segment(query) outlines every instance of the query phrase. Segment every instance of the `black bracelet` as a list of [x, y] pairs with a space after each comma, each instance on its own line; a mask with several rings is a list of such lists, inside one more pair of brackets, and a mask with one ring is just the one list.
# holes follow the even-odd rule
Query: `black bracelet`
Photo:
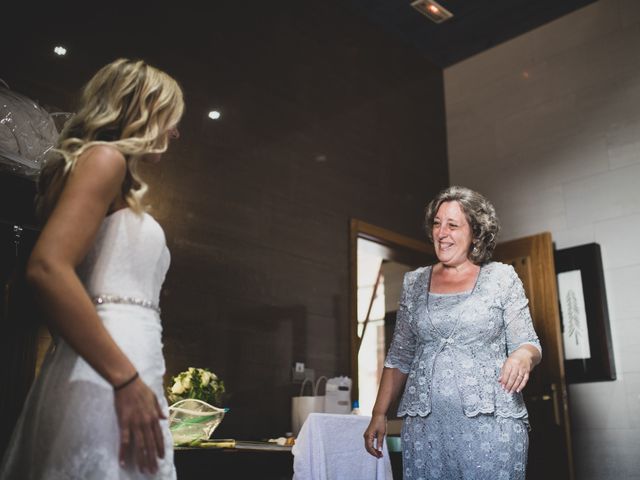
[[129, 379], [123, 383], [119, 385], [115, 386], [113, 386], [114, 391], [117, 391], [122, 389], [134, 382], [139, 376], [139, 374], [137, 370], [134, 375]]

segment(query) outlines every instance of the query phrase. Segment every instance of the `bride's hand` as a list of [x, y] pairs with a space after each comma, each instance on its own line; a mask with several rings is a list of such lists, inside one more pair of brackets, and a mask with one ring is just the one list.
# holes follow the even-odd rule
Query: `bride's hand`
[[162, 411], [155, 394], [140, 378], [136, 378], [133, 382], [114, 392], [116, 413], [118, 418], [120, 433], [120, 449], [119, 456], [120, 464], [124, 466], [129, 452], [134, 460], [141, 472], [157, 473], [157, 458], [165, 458], [164, 441], [159, 421], [166, 418]]

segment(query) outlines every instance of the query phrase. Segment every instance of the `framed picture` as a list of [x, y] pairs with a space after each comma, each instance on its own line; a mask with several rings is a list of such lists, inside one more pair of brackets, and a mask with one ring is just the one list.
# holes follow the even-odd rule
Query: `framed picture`
[[566, 381], [570, 383], [577, 383], [616, 380], [616, 373], [611, 338], [600, 246], [595, 243], [583, 245], [555, 251], [555, 260], [564, 346]]

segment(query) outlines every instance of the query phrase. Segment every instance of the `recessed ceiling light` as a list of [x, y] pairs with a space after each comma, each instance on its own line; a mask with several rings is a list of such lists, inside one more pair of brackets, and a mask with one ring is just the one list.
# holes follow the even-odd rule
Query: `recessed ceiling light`
[[434, 0], [414, 0], [411, 4], [411, 6], [431, 20], [436, 23], [441, 23], [453, 17], [453, 14]]
[[213, 110], [208, 113], [208, 117], [213, 120], [216, 120], [220, 118], [221, 117], [221, 113], [220, 112], [216, 110]]
[[53, 52], [59, 56], [65, 56], [67, 52], [67, 50], [65, 47], [61, 46], [55, 46], [53, 50], [55, 51]]

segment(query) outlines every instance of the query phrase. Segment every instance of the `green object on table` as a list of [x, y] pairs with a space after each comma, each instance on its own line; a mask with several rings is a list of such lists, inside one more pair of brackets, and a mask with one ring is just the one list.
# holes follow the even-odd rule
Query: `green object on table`
[[402, 452], [401, 437], [399, 436], [388, 436], [386, 437], [387, 447], [389, 452]]
[[169, 428], [173, 437], [174, 445], [191, 447], [200, 446], [201, 442], [208, 439], [221, 422], [228, 409], [218, 408], [198, 399], [185, 399], [177, 402], [169, 407]]

